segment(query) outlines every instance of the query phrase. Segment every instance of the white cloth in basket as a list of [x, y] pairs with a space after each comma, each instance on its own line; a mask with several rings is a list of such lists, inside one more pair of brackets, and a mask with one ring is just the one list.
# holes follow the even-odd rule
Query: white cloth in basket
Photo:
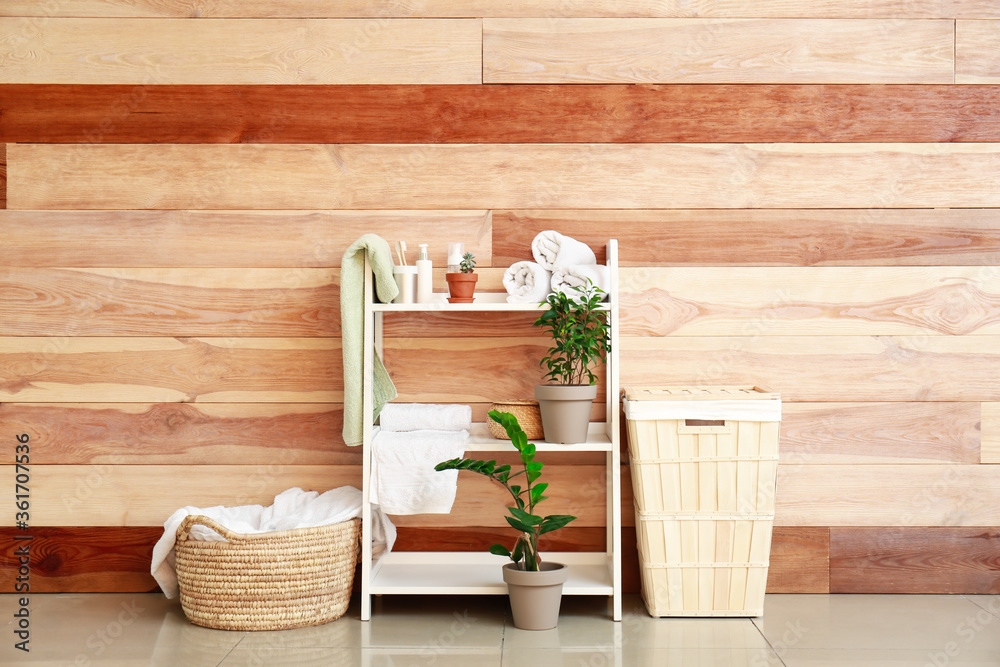
[[[168, 599], [175, 598], [179, 593], [175, 565], [175, 543], [177, 530], [187, 515], [203, 515], [213, 519], [231, 531], [243, 534], [263, 533], [336, 524], [360, 516], [362, 512], [362, 493], [356, 487], [344, 486], [321, 494], [315, 491], [306, 492], [299, 488], [288, 489], [275, 497], [273, 504], [267, 507], [252, 505], [232, 507], [219, 506], [204, 508], [189, 506], [176, 510], [164, 524], [164, 533], [153, 548], [151, 573]], [[373, 507], [373, 550], [391, 550], [396, 534], [395, 526], [379, 508]], [[226, 541], [209, 527], [198, 525], [191, 528], [190, 539], [209, 541]]]

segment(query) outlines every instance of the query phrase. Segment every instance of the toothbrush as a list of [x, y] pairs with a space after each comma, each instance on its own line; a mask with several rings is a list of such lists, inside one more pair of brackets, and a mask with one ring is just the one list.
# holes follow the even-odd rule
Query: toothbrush
[[403, 266], [407, 266], [406, 256], [405, 254], [407, 247], [405, 241], [398, 241], [398, 247], [400, 255], [401, 262]]

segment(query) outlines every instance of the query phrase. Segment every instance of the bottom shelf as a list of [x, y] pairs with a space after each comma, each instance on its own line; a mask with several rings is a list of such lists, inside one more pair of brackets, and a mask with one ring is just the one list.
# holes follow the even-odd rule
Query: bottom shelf
[[[507, 589], [502, 577], [501, 567], [510, 560], [505, 557], [481, 552], [390, 552], [373, 567], [374, 572], [369, 590], [370, 594], [422, 594], [481, 595], [488, 594], [507, 595]], [[564, 563], [570, 568], [569, 577], [563, 589], [563, 595], [614, 595], [609, 553], [600, 552], [554, 552], [542, 554], [544, 559]]]

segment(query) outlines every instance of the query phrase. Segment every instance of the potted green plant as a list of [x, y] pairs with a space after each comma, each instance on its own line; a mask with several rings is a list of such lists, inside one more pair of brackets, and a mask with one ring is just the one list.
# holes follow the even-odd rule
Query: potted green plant
[[539, 364], [546, 369], [545, 376], [552, 382], [535, 386], [535, 396], [539, 402], [544, 433], [548, 442], [567, 444], [585, 442], [587, 438], [591, 405], [597, 394], [595, 367], [606, 360], [610, 345], [610, 327], [608, 311], [600, 307], [606, 292], [591, 283], [563, 292], [554, 292], [547, 297], [548, 309], [533, 323], [549, 331], [553, 343]]
[[503, 577], [507, 585], [515, 626], [522, 629], [541, 630], [554, 628], [557, 624], [563, 584], [567, 580], [568, 572], [564, 564], [542, 561], [538, 549], [539, 537], [563, 527], [577, 518], [569, 515], [539, 516], [535, 507], [547, 498], [544, 494], [549, 484], [539, 481], [544, 464], [535, 460], [536, 446], [528, 442], [526, 435], [514, 414], [492, 410], [488, 416], [503, 427], [520, 456], [521, 468], [515, 472], [509, 464], [497, 465], [495, 459], [489, 461], [465, 458], [458, 458], [436, 464], [435, 470], [467, 470], [487, 477], [501, 484], [511, 496], [514, 504], [508, 508], [507, 523], [520, 532], [511, 549], [496, 543], [489, 548], [491, 553], [508, 557], [512, 562], [503, 566]]
[[475, 287], [478, 277], [475, 271], [476, 262], [474, 256], [471, 252], [466, 252], [463, 256], [459, 266], [460, 272], [446, 272], [446, 278], [449, 288], [450, 296], [448, 300], [452, 303], [473, 303]]

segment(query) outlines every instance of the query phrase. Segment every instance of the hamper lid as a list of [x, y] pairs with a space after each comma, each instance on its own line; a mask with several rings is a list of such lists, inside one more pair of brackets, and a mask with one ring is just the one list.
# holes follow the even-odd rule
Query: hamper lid
[[772, 400], [780, 399], [780, 393], [771, 392], [757, 386], [654, 386], [652, 387], [626, 387], [624, 391], [626, 400], [651, 400], [655, 401], [674, 400]]
[[680, 419], [724, 419], [750, 421], [781, 421], [781, 402], [779, 393], [769, 392], [756, 386], [720, 387], [675, 386], [671, 387], [635, 387], [625, 388], [625, 414], [628, 419], [637, 420]]

